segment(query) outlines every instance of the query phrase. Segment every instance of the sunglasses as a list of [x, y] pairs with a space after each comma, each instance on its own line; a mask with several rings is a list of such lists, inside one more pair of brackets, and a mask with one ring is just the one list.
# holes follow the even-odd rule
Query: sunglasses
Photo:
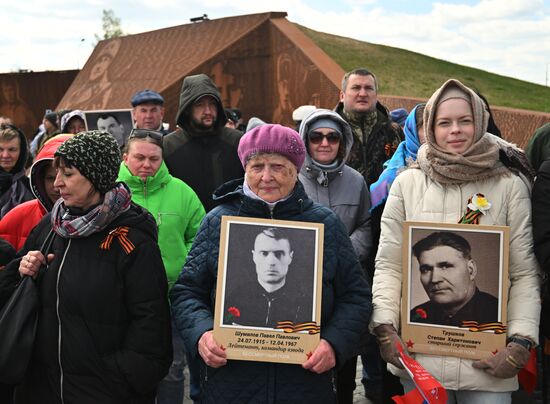
[[337, 144], [340, 142], [340, 138], [339, 134], [334, 132], [327, 135], [325, 135], [319, 132], [314, 132], [309, 133], [308, 139], [310, 143], [314, 144], [318, 144], [322, 143], [323, 139], [327, 138], [326, 139], [329, 144]]
[[129, 139], [136, 138], [141, 139], [149, 137], [150, 138], [155, 142], [152, 143], [154, 143], [161, 147], [163, 146], [163, 136], [161, 132], [145, 129], [139, 129], [133, 128], [130, 134]]

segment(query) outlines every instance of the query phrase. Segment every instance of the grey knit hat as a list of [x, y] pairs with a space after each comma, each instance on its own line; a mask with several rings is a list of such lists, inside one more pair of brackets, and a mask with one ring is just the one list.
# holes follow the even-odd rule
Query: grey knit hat
[[82, 175], [88, 179], [100, 193], [104, 194], [113, 187], [117, 179], [121, 161], [120, 150], [116, 141], [109, 133], [96, 130], [91, 131], [82, 132], [65, 141], [55, 152], [55, 156], [59, 156], [78, 169]]

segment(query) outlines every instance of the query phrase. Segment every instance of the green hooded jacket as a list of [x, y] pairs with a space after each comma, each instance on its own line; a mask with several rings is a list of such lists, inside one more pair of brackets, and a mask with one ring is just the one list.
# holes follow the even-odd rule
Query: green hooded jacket
[[173, 285], [180, 273], [192, 244], [196, 233], [205, 214], [205, 210], [195, 192], [184, 182], [170, 175], [164, 161], [154, 176], [148, 177], [145, 183], [140, 177], [132, 175], [124, 161], [120, 167], [118, 181], [123, 181], [129, 186], [132, 192], [132, 200], [137, 204], [147, 209], [155, 218], [158, 228], [158, 241], [170, 289]]

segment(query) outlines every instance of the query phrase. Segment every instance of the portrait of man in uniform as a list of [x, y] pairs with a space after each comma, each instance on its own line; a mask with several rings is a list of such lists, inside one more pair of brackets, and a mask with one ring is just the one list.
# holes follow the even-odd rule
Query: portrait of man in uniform
[[295, 324], [312, 320], [313, 301], [312, 296], [312, 285], [305, 280], [309, 275], [303, 276], [303, 272], [307, 269], [302, 265], [294, 265], [299, 255], [304, 251], [294, 246], [297, 241], [293, 239], [292, 229], [287, 229], [280, 227], [274, 227], [254, 226], [255, 234], [250, 238], [252, 242], [244, 252], [242, 261], [236, 265], [244, 267], [240, 274], [240, 282], [233, 281], [226, 289], [225, 304], [226, 309], [223, 321], [223, 325], [275, 328], [279, 321], [290, 321]]
[[483, 271], [472, 257], [472, 249], [470, 243], [463, 237], [457, 233], [450, 231], [436, 231], [418, 241], [412, 246], [412, 253], [418, 262], [420, 282], [429, 300], [413, 308], [410, 312], [410, 322], [456, 327], [460, 327], [463, 321], [476, 321], [481, 324], [497, 322], [499, 303], [496, 297], [479, 289], [475, 281], [479, 271]]

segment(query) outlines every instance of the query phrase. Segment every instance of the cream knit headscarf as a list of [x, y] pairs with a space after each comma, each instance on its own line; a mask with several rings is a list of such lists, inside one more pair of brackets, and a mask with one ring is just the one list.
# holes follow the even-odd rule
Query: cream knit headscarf
[[[419, 148], [417, 161], [422, 171], [435, 181], [446, 184], [455, 184], [480, 180], [496, 176], [509, 174], [510, 172], [499, 160], [499, 147], [491, 136], [486, 136], [486, 132], [489, 116], [485, 103], [475, 92], [455, 79], [450, 79], [441, 86], [431, 97], [426, 105], [424, 113], [424, 123], [426, 138], [426, 143]], [[462, 154], [447, 151], [437, 145], [435, 138], [434, 123], [438, 106], [443, 102], [452, 98], [460, 98], [469, 102], [472, 109], [474, 124], [474, 139], [469, 148]]]

